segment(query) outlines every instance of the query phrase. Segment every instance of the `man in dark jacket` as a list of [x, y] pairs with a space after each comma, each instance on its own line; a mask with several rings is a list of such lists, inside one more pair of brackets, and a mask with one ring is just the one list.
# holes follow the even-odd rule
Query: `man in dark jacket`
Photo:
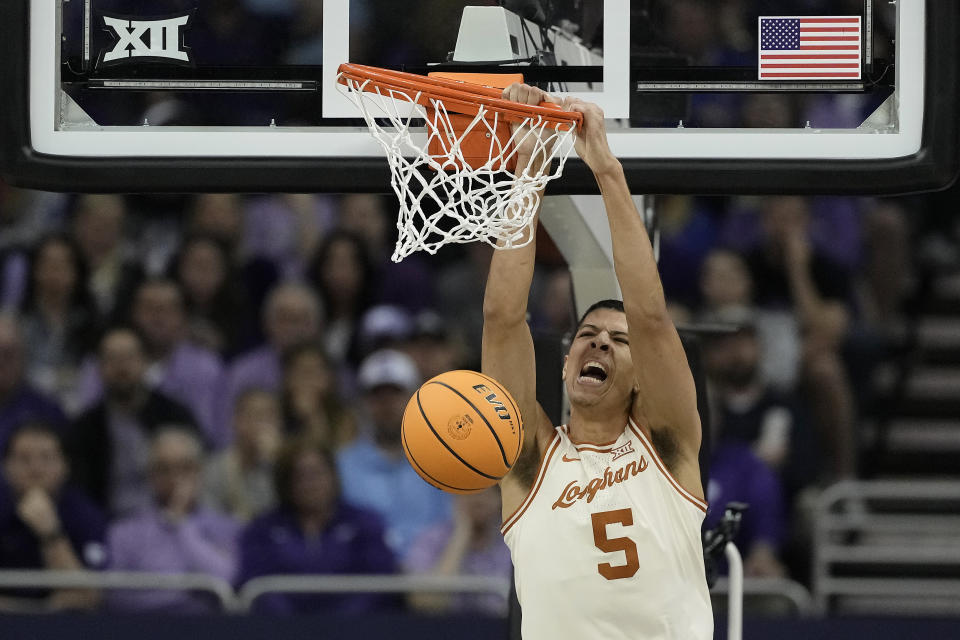
[[100, 343], [98, 353], [100, 372], [104, 386], [103, 399], [80, 416], [73, 425], [70, 438], [73, 471], [76, 482], [104, 508], [114, 515], [127, 515], [151, 503], [147, 479], [149, 444], [152, 434], [161, 426], [173, 424], [197, 431], [196, 421], [189, 410], [159, 392], [149, 390], [145, 380], [147, 365], [143, 344], [137, 333], [127, 328], [115, 328], [106, 333]]

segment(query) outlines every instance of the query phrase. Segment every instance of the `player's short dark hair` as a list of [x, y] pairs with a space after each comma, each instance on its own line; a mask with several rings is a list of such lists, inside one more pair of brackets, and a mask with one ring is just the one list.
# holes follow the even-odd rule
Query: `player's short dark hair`
[[596, 309], [611, 309], [621, 312], [625, 312], [624, 306], [622, 300], [612, 299], [605, 299], [593, 303], [583, 314], [580, 318], [577, 324], [578, 329], [583, 323], [586, 317]]

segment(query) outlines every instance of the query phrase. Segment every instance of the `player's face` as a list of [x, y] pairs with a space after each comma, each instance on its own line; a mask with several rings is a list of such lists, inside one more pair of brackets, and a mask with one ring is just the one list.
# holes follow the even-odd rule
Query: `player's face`
[[627, 403], [633, 391], [635, 378], [630, 351], [626, 317], [624, 313], [613, 309], [597, 309], [586, 317], [575, 334], [564, 365], [563, 377], [571, 403], [587, 406], [602, 402]]

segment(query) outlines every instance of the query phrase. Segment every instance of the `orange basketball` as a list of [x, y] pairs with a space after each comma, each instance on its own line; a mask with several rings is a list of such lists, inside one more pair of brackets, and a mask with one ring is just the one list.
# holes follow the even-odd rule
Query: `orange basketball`
[[509, 471], [519, 454], [523, 440], [523, 426], [516, 403], [507, 391], [495, 380], [483, 374], [466, 370], [444, 372], [424, 383], [411, 398], [405, 409], [402, 425], [402, 445], [408, 461], [423, 479], [437, 488], [453, 493], [472, 493], [481, 491], [493, 485]]

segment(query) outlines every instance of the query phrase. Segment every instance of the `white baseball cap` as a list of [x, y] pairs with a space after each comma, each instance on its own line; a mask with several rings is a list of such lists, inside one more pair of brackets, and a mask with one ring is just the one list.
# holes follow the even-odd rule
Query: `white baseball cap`
[[360, 388], [364, 391], [369, 391], [380, 386], [392, 386], [409, 391], [416, 389], [421, 383], [421, 377], [413, 360], [404, 353], [390, 349], [383, 349], [373, 353], [363, 361], [359, 370], [358, 379]]
[[378, 305], [368, 310], [361, 319], [360, 339], [365, 348], [374, 348], [379, 345], [384, 346], [391, 342], [397, 342], [405, 340], [409, 337], [413, 329], [413, 321], [408, 312], [401, 307], [390, 305]]

